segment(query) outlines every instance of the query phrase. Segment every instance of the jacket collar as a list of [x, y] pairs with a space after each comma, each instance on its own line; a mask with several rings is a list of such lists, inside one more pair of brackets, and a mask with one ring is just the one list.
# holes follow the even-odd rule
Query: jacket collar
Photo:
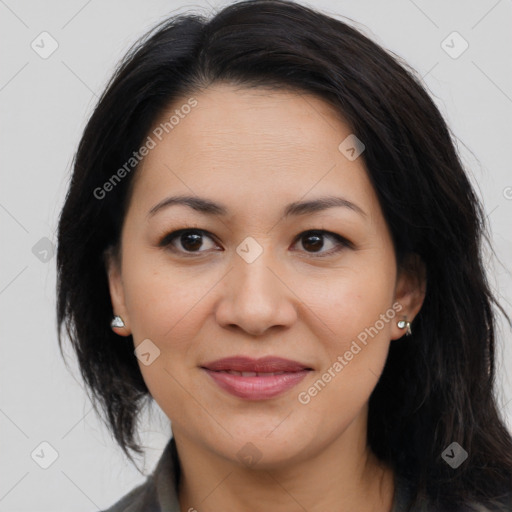
[[180, 475], [180, 469], [178, 456], [174, 437], [171, 437], [157, 465], [153, 474], [153, 478], [155, 483], [157, 499], [161, 512], [180, 512], [178, 494], [178, 490]]

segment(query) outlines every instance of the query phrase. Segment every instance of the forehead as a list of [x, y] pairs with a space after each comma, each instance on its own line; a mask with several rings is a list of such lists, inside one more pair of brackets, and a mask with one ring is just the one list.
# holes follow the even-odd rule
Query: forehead
[[[339, 137], [345, 134], [350, 134], [350, 129], [335, 109], [316, 96], [296, 91], [240, 88], [227, 85], [214, 85], [194, 97], [196, 104], [179, 122], [164, 138], [174, 138], [176, 145], [186, 140], [188, 149], [192, 152], [198, 151], [202, 154], [220, 149], [225, 154], [236, 151], [238, 159], [246, 152], [249, 158], [264, 151], [264, 156], [277, 152], [287, 154], [292, 158], [295, 151], [300, 151], [303, 155], [337, 147]], [[177, 101], [161, 116], [156, 125], [165, 123], [173, 112], [180, 111], [190, 99], [184, 98]], [[183, 157], [188, 154], [184, 150]]]
[[157, 119], [149, 135], [156, 144], [144, 159], [138, 173], [135, 190], [155, 203], [169, 192], [177, 191], [214, 197], [225, 203], [239, 202], [239, 206], [247, 207], [250, 200], [262, 203], [264, 198], [268, 201], [296, 201], [306, 195], [326, 195], [337, 191], [351, 194], [352, 199], [367, 203], [375, 199], [373, 190], [368, 179], [363, 158], [349, 159], [340, 148], [340, 143], [352, 136], [351, 128], [334, 108], [316, 96], [295, 91], [239, 88], [227, 85], [215, 85], [198, 94], [177, 100]]

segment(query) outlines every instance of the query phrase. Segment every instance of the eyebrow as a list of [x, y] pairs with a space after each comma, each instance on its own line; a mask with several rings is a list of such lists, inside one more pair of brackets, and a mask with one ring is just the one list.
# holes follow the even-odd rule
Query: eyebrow
[[[365, 217], [366, 213], [358, 206], [354, 203], [342, 197], [330, 196], [325, 196], [313, 200], [293, 202], [286, 206], [283, 213], [284, 217], [304, 215], [313, 213], [336, 207], [343, 207], [351, 210]], [[150, 209], [148, 213], [148, 217], [152, 217], [159, 211], [165, 208], [175, 205], [183, 205], [193, 209], [203, 214], [215, 216], [226, 216], [229, 212], [227, 207], [206, 198], [195, 196], [180, 195], [168, 197], [164, 199]]]

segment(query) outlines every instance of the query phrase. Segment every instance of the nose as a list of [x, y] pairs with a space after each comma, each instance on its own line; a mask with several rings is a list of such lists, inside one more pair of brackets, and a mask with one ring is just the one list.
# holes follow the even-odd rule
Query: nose
[[272, 328], [276, 329], [289, 327], [297, 320], [297, 298], [289, 287], [282, 268], [271, 258], [270, 249], [265, 249], [261, 255], [254, 261], [249, 263], [235, 253], [233, 267], [223, 280], [221, 291], [221, 300], [217, 303], [216, 314], [216, 320], [222, 327], [232, 329], [240, 329], [253, 336], [261, 336]]

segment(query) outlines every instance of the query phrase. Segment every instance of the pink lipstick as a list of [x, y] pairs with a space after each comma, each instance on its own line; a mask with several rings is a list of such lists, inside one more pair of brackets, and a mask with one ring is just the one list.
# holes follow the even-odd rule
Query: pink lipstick
[[313, 369], [304, 364], [287, 359], [276, 357], [266, 357], [259, 359], [253, 359], [241, 356], [237, 356], [214, 361], [201, 366], [205, 371], [219, 387], [237, 397], [250, 400], [263, 400], [272, 398], [281, 394], [298, 384]]

